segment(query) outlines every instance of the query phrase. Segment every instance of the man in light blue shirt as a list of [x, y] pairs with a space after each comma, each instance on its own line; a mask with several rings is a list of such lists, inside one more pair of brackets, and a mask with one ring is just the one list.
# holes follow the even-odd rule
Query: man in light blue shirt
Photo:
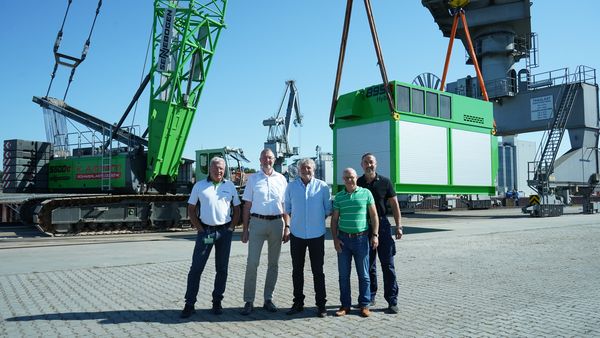
[[327, 313], [325, 307], [326, 301], [325, 275], [323, 271], [324, 259], [325, 220], [331, 211], [330, 189], [324, 181], [314, 178], [315, 162], [309, 158], [299, 160], [300, 178], [288, 184], [285, 194], [285, 212], [291, 217], [290, 232], [290, 250], [292, 261], [293, 292], [294, 296], [293, 304], [287, 314], [292, 315], [303, 311], [305, 297], [303, 293], [304, 279], [304, 268], [306, 249], [308, 248], [315, 291], [315, 299], [317, 307], [317, 315], [324, 318]]

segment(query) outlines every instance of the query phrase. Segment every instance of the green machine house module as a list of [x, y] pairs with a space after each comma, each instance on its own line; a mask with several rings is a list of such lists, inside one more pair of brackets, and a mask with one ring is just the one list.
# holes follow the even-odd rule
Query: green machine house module
[[53, 192], [62, 191], [73, 191], [73, 189], [80, 191], [97, 191], [101, 190], [103, 178], [111, 178], [111, 188], [115, 190], [122, 190], [127, 191], [131, 190], [132, 180], [135, 176], [132, 172], [131, 162], [126, 153], [122, 153], [112, 157], [111, 163], [103, 165], [97, 156], [91, 156], [73, 157], [53, 159], [49, 164], [48, 185], [49, 190]]
[[361, 155], [368, 152], [373, 153], [378, 159], [378, 172], [391, 178], [397, 194], [495, 194], [498, 161], [496, 137], [492, 133], [494, 125], [492, 103], [414, 85], [393, 81], [391, 83], [395, 109], [394, 114], [390, 112], [383, 85], [378, 85], [341, 95], [336, 104], [334, 130], [334, 188], [343, 189], [342, 170], [347, 167], [355, 168], [360, 174]]

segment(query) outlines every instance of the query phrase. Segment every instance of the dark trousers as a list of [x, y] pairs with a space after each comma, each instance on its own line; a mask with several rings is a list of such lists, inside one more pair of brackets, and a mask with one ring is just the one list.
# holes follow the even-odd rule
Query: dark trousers
[[394, 263], [394, 257], [396, 253], [395, 241], [392, 236], [391, 225], [386, 217], [379, 217], [379, 244], [376, 250], [370, 250], [369, 255], [369, 271], [370, 279], [371, 301], [375, 300], [375, 297], [378, 289], [377, 272], [377, 263], [376, 259], [379, 255], [379, 260], [381, 265], [384, 285], [384, 297], [389, 305], [397, 305], [398, 287]]
[[[185, 296], [185, 303], [192, 305], [196, 303], [201, 275], [204, 269], [211, 252], [212, 247], [215, 246], [215, 265], [216, 273], [212, 295], [212, 302], [219, 302], [223, 299], [223, 295], [226, 287], [228, 272], [228, 264], [229, 260], [232, 236], [232, 232], [226, 225], [215, 229], [206, 225], [203, 232], [198, 232], [192, 258], [192, 264], [189, 271], [187, 281], [187, 288]], [[213, 243], [209, 244], [205, 240], [211, 236]]]
[[304, 281], [304, 270], [306, 251], [308, 247], [309, 256], [313, 278], [315, 294], [315, 299], [317, 307], [325, 306], [326, 300], [325, 276], [323, 271], [325, 250], [324, 249], [324, 235], [318, 238], [304, 239], [297, 237], [292, 234], [290, 236], [290, 250], [292, 261], [292, 271], [294, 303], [303, 305], [305, 296], [303, 293]]

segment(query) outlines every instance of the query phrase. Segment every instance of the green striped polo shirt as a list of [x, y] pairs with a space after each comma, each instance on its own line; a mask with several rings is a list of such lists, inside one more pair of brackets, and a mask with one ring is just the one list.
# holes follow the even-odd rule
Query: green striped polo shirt
[[367, 216], [368, 210], [368, 206], [374, 204], [374, 200], [372, 194], [367, 188], [357, 187], [353, 193], [348, 193], [345, 189], [335, 195], [333, 205], [334, 210], [339, 210], [339, 215], [338, 229], [347, 233], [356, 233], [368, 230]]

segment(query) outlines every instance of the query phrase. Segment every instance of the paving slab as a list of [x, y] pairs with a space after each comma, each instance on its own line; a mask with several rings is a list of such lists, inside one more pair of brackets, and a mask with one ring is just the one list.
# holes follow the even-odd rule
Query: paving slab
[[[307, 263], [305, 274], [306, 311], [294, 316], [284, 315], [292, 301], [291, 261], [288, 244], [283, 246], [274, 301], [282, 309], [274, 314], [261, 310], [262, 300], [257, 298], [255, 312], [248, 316], [241, 316], [243, 286], [247, 246], [239, 241], [239, 231], [233, 241], [223, 315], [215, 316], [209, 312], [214, 271], [214, 259], [210, 260], [202, 277], [197, 314], [186, 320], [179, 319], [194, 240], [194, 233], [88, 238], [0, 238], [0, 336], [13, 337], [48, 336], [231, 336], [370, 337], [405, 336], [410, 337], [471, 336], [600, 336], [600, 250], [600, 215], [580, 215], [578, 208], [571, 208], [565, 216], [554, 218], [530, 218], [513, 209], [428, 213], [405, 217], [406, 237], [397, 242], [396, 268], [400, 283], [399, 315], [384, 314], [387, 304], [380, 294], [369, 318], [360, 318], [357, 310], [344, 318], [334, 318], [333, 313], [339, 305], [337, 259], [330, 237], [326, 242], [325, 266], [329, 317], [316, 318], [310, 268]], [[261, 296], [266, 270], [266, 245], [258, 273], [257, 296]], [[357, 298], [357, 280], [352, 274], [353, 299]]]

